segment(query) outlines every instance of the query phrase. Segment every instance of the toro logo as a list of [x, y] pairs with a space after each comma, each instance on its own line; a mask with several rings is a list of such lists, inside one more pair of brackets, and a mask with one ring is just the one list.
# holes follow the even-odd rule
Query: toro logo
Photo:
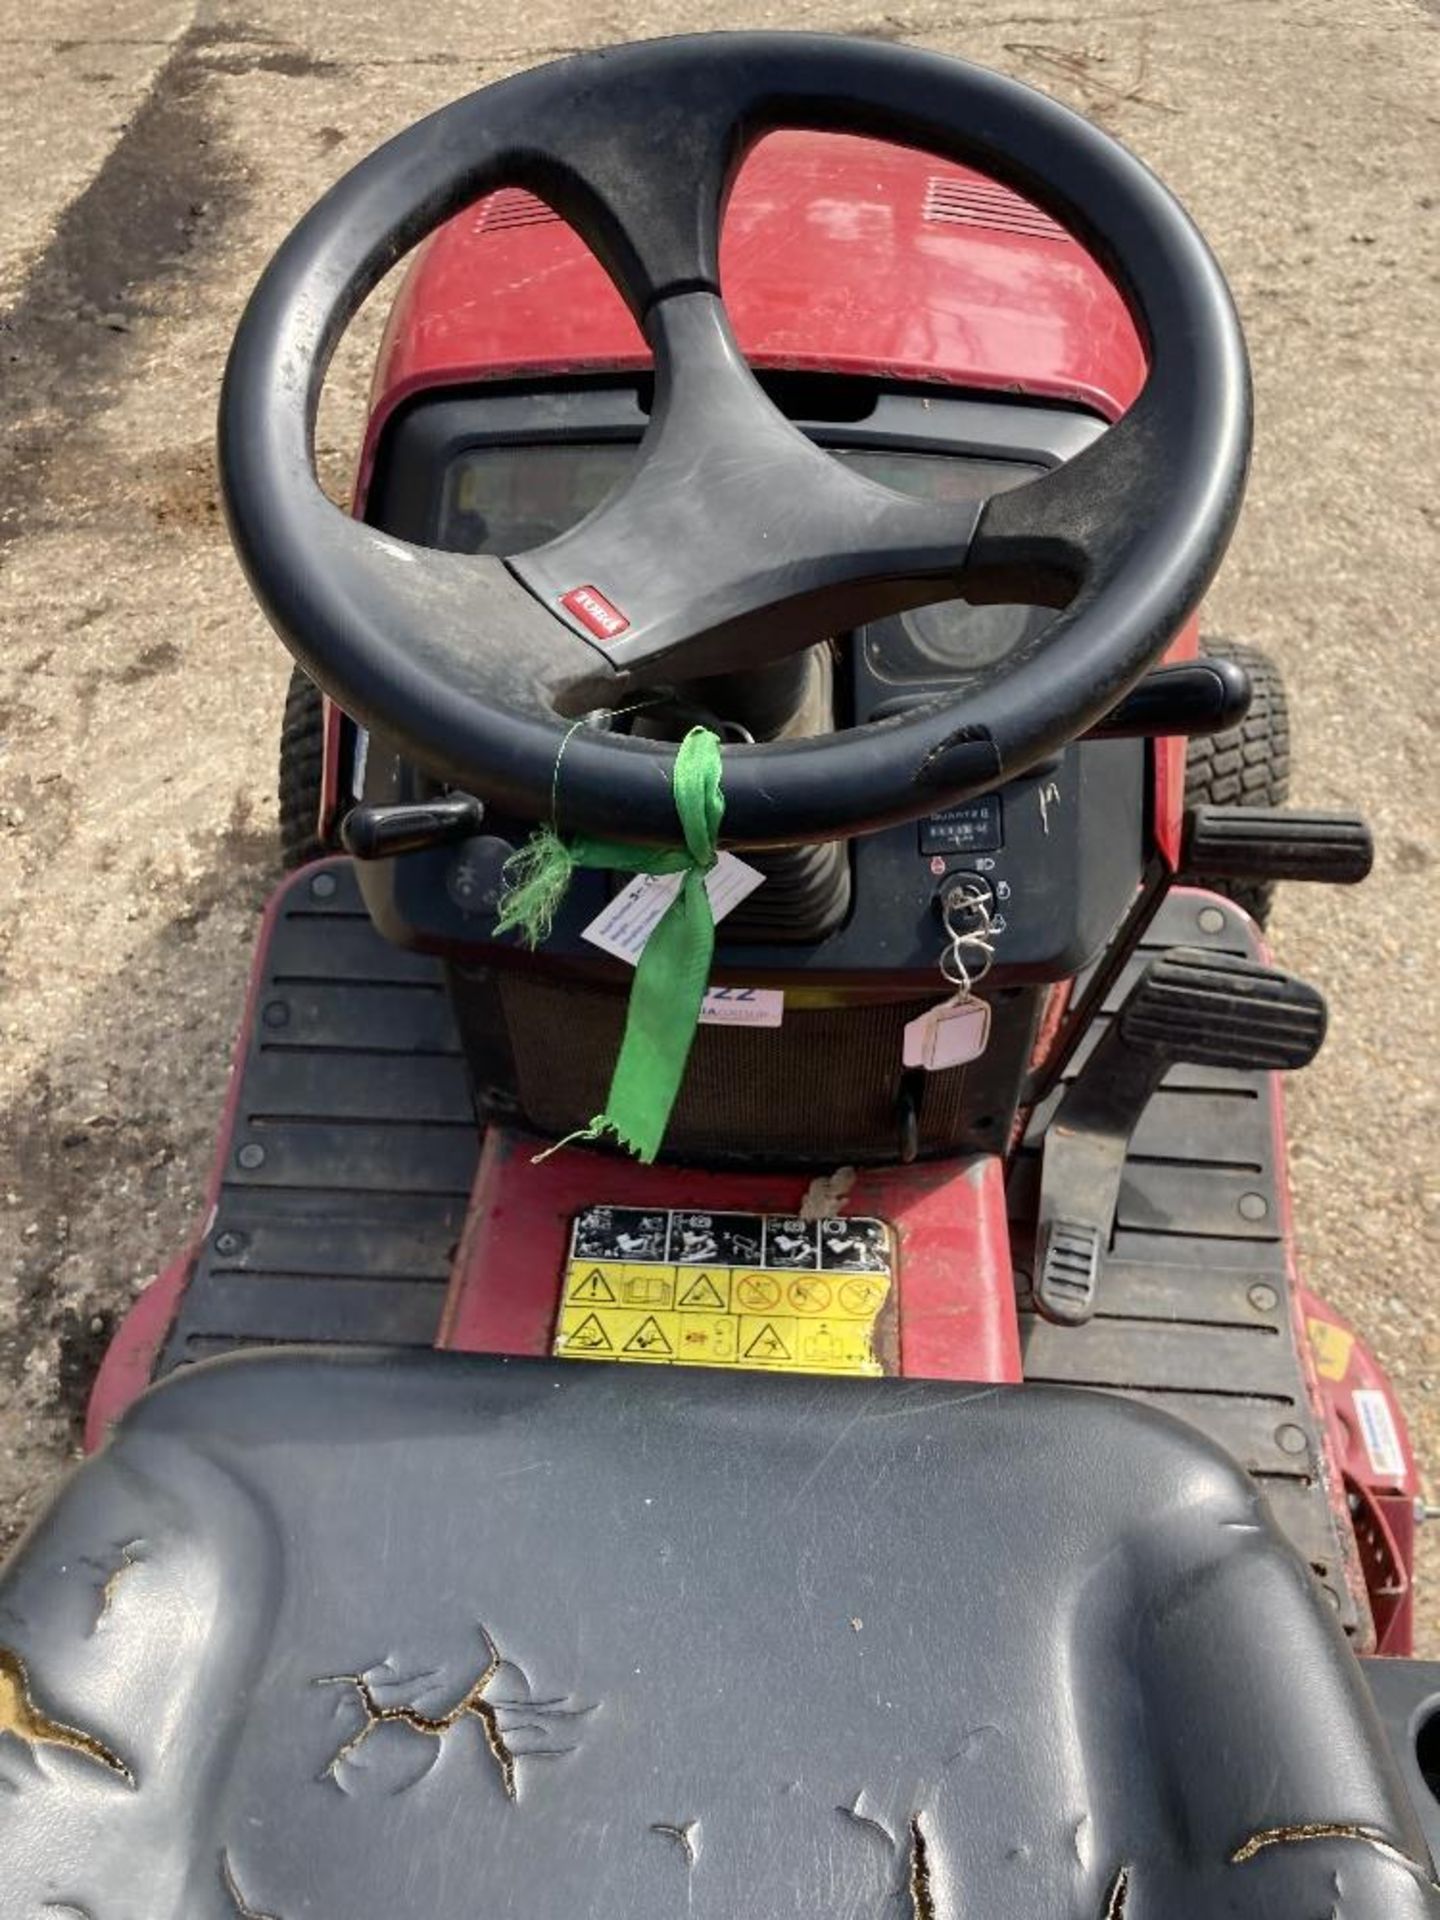
[[629, 618], [592, 585], [581, 585], [562, 596], [561, 605], [584, 624], [600, 640], [613, 640], [625, 632], [630, 624]]

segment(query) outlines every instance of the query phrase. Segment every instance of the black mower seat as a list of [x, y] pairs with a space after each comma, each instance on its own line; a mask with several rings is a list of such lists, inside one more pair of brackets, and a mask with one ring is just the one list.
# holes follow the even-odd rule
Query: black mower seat
[[106, 1453], [77, 1472], [0, 1581], [0, 1914], [90, 1914], [97, 1920], [677, 1920], [901, 1916], [901, 1920], [1308, 1920], [1401, 1920], [1440, 1913], [1424, 1843], [1341, 1635], [1244, 1475], [1191, 1431], [1149, 1411], [1086, 1392], [719, 1375], [596, 1365], [278, 1352], [185, 1370], [134, 1408]]

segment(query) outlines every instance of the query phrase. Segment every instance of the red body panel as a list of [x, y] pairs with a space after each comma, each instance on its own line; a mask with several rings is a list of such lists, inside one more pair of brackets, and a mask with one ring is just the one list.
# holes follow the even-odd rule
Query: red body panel
[[85, 1453], [94, 1453], [103, 1446], [113, 1425], [151, 1383], [170, 1328], [190, 1280], [204, 1239], [202, 1233], [142, 1290], [118, 1326], [100, 1364], [87, 1402], [83, 1439]]
[[[1045, 214], [983, 176], [914, 151], [849, 136], [786, 132], [763, 139], [743, 163], [727, 211], [722, 243], [722, 287], [740, 346], [754, 365], [1004, 391], [1080, 403], [1113, 420], [1131, 403], [1144, 380], [1144, 351], [1125, 303], [1084, 249]], [[393, 308], [379, 358], [359, 487], [363, 496], [379, 433], [395, 408], [423, 389], [532, 375], [643, 368], [651, 358], [638, 327], [605, 272], [574, 232], [528, 195], [507, 191], [480, 202], [445, 225], [417, 255]]]
[[[1414, 1612], [1413, 1574], [1416, 1503], [1422, 1491], [1405, 1420], [1391, 1385], [1368, 1348], [1334, 1309], [1302, 1286], [1297, 1305], [1306, 1325], [1306, 1350], [1312, 1364], [1332, 1450], [1346, 1496], [1375, 1627], [1375, 1649], [1379, 1654], [1407, 1656], [1413, 1652]], [[1362, 1416], [1362, 1402], [1368, 1394], [1372, 1410], [1377, 1395], [1388, 1413], [1388, 1429], [1382, 1428], [1378, 1451], [1373, 1410], [1368, 1420]], [[1384, 1442], [1394, 1437], [1393, 1455], [1387, 1458]]]
[[[1413, 1583], [1415, 1503], [1421, 1489], [1404, 1417], [1391, 1383], [1342, 1317], [1305, 1287], [1297, 1264], [1283, 1075], [1270, 1075], [1276, 1183], [1297, 1344], [1309, 1394], [1326, 1443], [1320, 1465], [1343, 1549], [1353, 1541], [1357, 1556], [1346, 1564], [1347, 1579], [1363, 1614], [1368, 1609], [1373, 1626], [1373, 1642], [1363, 1650], [1389, 1655], [1409, 1655], [1413, 1650]], [[1394, 1471], [1376, 1461], [1354, 1397], [1357, 1390], [1379, 1397], [1395, 1440]], [[1324, 1328], [1334, 1329], [1345, 1354], [1344, 1367], [1327, 1367]], [[1273, 956], [1262, 938], [1258, 954], [1269, 965]]]
[[[1168, 736], [1155, 739], [1152, 744], [1152, 809], [1151, 838], [1169, 870], [1175, 871], [1180, 866], [1183, 826], [1186, 758], [1188, 742], [1184, 736]], [[1197, 658], [1200, 651], [1198, 616], [1192, 616], [1172, 642], [1164, 657], [1168, 664]]]
[[346, 726], [352, 726], [341, 709], [325, 694], [323, 702], [322, 758], [319, 809], [316, 825], [318, 845], [322, 847], [332, 847], [338, 845], [341, 816], [340, 775], [342, 756], [346, 745], [344, 737]]
[[[533, 1138], [493, 1127], [487, 1134], [460, 1251], [455, 1263], [437, 1345], [450, 1349], [539, 1356], [550, 1352], [573, 1215], [590, 1204], [796, 1213], [810, 1184], [806, 1176], [655, 1167], [572, 1148], [536, 1163]], [[896, 1228], [899, 1245], [898, 1312], [902, 1374], [970, 1381], [1019, 1381], [1021, 1366], [1001, 1162], [996, 1156], [926, 1165], [863, 1170], [841, 1202], [824, 1210], [885, 1218]]]

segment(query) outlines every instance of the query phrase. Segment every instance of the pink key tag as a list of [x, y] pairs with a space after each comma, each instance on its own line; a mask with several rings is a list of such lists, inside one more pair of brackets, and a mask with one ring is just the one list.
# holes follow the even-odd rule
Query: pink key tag
[[967, 1064], [982, 1055], [988, 1040], [991, 1012], [988, 1002], [970, 998], [956, 998], [935, 1007], [908, 1023], [903, 1031], [903, 1063], [905, 1067], [939, 1071]]

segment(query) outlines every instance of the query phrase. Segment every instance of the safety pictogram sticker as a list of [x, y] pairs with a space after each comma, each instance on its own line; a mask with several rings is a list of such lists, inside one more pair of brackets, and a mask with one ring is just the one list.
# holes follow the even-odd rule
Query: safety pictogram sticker
[[683, 1364], [733, 1366], [737, 1364], [738, 1320], [729, 1314], [709, 1314], [687, 1313], [677, 1317], [677, 1350], [675, 1358]]
[[652, 1314], [646, 1317], [626, 1341], [622, 1352], [645, 1359], [673, 1359], [675, 1353], [674, 1344], [656, 1316]]
[[666, 1265], [625, 1266], [620, 1289], [620, 1298], [627, 1305], [654, 1308], [670, 1308], [673, 1304], [675, 1287], [674, 1270]]
[[801, 1217], [603, 1207], [588, 1208], [575, 1219], [553, 1352], [566, 1358], [877, 1376], [887, 1370], [877, 1352], [877, 1329], [889, 1328], [884, 1344], [893, 1349], [894, 1234], [884, 1220], [841, 1216], [814, 1222]]
[[761, 1272], [746, 1272], [737, 1276], [735, 1282], [735, 1296], [739, 1306], [748, 1311], [762, 1313], [777, 1310], [783, 1297], [784, 1280], [782, 1276]]
[[863, 1278], [852, 1278], [841, 1281], [836, 1290], [836, 1312], [847, 1317], [866, 1318], [873, 1317], [889, 1290], [889, 1279], [868, 1275]]
[[672, 1312], [648, 1313], [642, 1310], [619, 1307], [587, 1307], [565, 1304], [562, 1308], [553, 1344], [553, 1353], [568, 1358], [622, 1360], [645, 1363], [669, 1363], [679, 1357], [678, 1316]]
[[771, 1319], [757, 1320], [753, 1315], [741, 1318], [741, 1342], [744, 1359], [756, 1365], [773, 1365], [791, 1362], [796, 1358], [792, 1338], [787, 1340], [788, 1324]]
[[1354, 1334], [1332, 1322], [1311, 1316], [1307, 1324], [1317, 1371], [1321, 1378], [1336, 1381], [1343, 1381], [1348, 1373], [1355, 1342]]
[[557, 1350], [593, 1354], [613, 1352], [612, 1344], [603, 1324], [594, 1312], [572, 1318], [572, 1323], [562, 1331]]
[[608, 1269], [596, 1265], [590, 1267], [583, 1277], [569, 1287], [567, 1297], [574, 1302], [614, 1304], [617, 1298], [617, 1289], [621, 1270], [612, 1268]]
[[681, 1276], [679, 1283], [684, 1289], [680, 1294], [677, 1304], [681, 1311], [728, 1312], [731, 1277], [727, 1270], [712, 1272], [707, 1270], [699, 1273], [692, 1279], [687, 1275]]

